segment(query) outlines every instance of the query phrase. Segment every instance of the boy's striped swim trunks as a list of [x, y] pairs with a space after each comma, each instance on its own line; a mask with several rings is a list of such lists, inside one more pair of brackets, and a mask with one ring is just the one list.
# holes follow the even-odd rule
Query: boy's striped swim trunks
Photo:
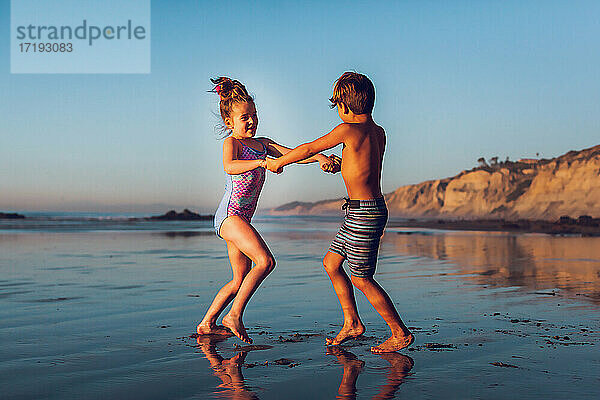
[[383, 233], [388, 217], [388, 211], [383, 197], [370, 200], [347, 200], [342, 209], [347, 210], [344, 222], [334, 239], [329, 250], [347, 259], [351, 274], [357, 277], [370, 277], [374, 275], [376, 266], [380, 239]]

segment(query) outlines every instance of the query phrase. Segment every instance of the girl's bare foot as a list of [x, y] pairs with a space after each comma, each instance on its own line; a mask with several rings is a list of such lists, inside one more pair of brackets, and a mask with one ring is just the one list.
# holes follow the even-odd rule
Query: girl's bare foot
[[208, 324], [200, 323], [197, 327], [197, 331], [198, 335], [232, 335], [231, 331], [225, 327], [214, 324]]
[[222, 322], [225, 327], [230, 329], [232, 333], [236, 336], [241, 340], [247, 343], [252, 344], [252, 339], [248, 335], [244, 326], [240, 318], [234, 318], [228, 314], [223, 318]]
[[339, 345], [343, 343], [348, 340], [353, 339], [363, 334], [365, 330], [364, 324], [358, 322], [353, 324], [344, 325], [340, 331], [335, 338], [331, 339], [332, 338], [326, 338], [326, 346], [332, 346]]
[[383, 343], [377, 346], [371, 347], [371, 351], [374, 353], [380, 353], [393, 352], [398, 351], [409, 346], [413, 343], [415, 339], [414, 335], [410, 334], [406, 336], [395, 336], [393, 335], [387, 340]]

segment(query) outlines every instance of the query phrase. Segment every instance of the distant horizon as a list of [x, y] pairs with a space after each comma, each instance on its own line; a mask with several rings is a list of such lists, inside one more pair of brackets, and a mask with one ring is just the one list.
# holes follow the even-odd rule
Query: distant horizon
[[[62, 208], [64, 206], [56, 205], [38, 209], [26, 208], [17, 208], [13, 207], [3, 208], [0, 204], [0, 212], [9, 213], [14, 212], [18, 213], [37, 212], [58, 212], [105, 213], [149, 213], [162, 214], [171, 210], [175, 210], [179, 212], [185, 209], [202, 214], [212, 214], [216, 209], [216, 205], [214, 208], [195, 205], [181, 205], [165, 203], [111, 204], [105, 204], [90, 202], [68, 202], [69, 206]], [[345, 193], [340, 193], [340, 196], [336, 197], [322, 198], [310, 200], [294, 200], [283, 203], [271, 205], [266, 207], [259, 205], [257, 212], [259, 215], [263, 211], [272, 209], [294, 201], [311, 202], [316, 202], [344, 197]], [[526, 159], [553, 159], [572, 151], [580, 151], [592, 148], [600, 145], [600, 144], [588, 146], [581, 149], [573, 149], [567, 150], [559, 154], [547, 157], [529, 157]], [[434, 179], [443, 179], [455, 176], [462, 172], [476, 167], [476, 165], [472, 167], [463, 169], [452, 175], [435, 178]], [[408, 186], [421, 183], [426, 181], [422, 181], [399, 186], [389, 191], [384, 191], [384, 194], [388, 194], [403, 186]], [[509, 160], [514, 162], [527, 157], [520, 157]], [[505, 161], [500, 156], [499, 161]]]
[[180, 212], [185, 209], [202, 214], [208, 214], [212, 213], [210, 209], [194, 206], [185, 206], [170, 204], [108, 204], [77, 203], [66, 207], [57, 206], [37, 209], [29, 208], [15, 209], [17, 208], [0, 208], [0, 212], [7, 213], [42, 213], [46, 212], [53, 213], [104, 213], [125, 214], [130, 213], [135, 214], [148, 213], [157, 214], [157, 215], [166, 213], [167, 211], [174, 210]]

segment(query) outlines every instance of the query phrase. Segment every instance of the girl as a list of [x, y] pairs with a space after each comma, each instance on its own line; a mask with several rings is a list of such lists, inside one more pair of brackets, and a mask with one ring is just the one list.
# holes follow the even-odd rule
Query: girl
[[[279, 157], [291, 150], [266, 138], [255, 138], [258, 121], [254, 100], [240, 82], [226, 77], [210, 79], [215, 86], [212, 91], [220, 95], [220, 114], [229, 136], [225, 138], [223, 145], [223, 164], [227, 177], [225, 194], [216, 212], [214, 221], [216, 234], [226, 241], [229, 258], [233, 272], [233, 278], [219, 290], [203, 319], [197, 327], [197, 334], [229, 334], [229, 330], [244, 342], [252, 343], [242, 322], [243, 312], [251, 296], [266, 277], [275, 268], [275, 259], [261, 236], [251, 224], [251, 219], [254, 213], [265, 176], [266, 156]], [[336, 161], [321, 154], [317, 154], [301, 163], [319, 162], [322, 170], [329, 172], [337, 172], [338, 166]], [[224, 309], [233, 299], [233, 304], [229, 312], [222, 320], [223, 327], [216, 326], [216, 320]]]

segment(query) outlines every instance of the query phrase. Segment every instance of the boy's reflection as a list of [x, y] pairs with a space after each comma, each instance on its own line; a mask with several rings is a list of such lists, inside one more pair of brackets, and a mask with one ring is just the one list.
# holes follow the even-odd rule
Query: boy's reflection
[[[365, 363], [357, 358], [354, 354], [345, 350], [338, 346], [331, 346], [327, 348], [327, 354], [336, 356], [337, 360], [343, 367], [343, 376], [338, 391], [338, 399], [356, 399], [356, 381]], [[410, 357], [397, 353], [392, 353], [382, 353], [380, 356], [391, 364], [387, 374], [387, 383], [381, 387], [379, 392], [372, 399], [393, 399], [397, 388], [403, 383], [404, 378], [408, 375], [415, 362]]]
[[241, 351], [229, 359], [225, 359], [217, 353], [215, 346], [218, 343], [228, 338], [227, 336], [211, 335], [203, 335], [197, 337], [198, 348], [202, 351], [209, 362], [215, 376], [219, 377], [224, 382], [216, 387], [224, 390], [218, 393], [219, 396], [227, 399], [253, 400], [258, 399], [258, 396], [252, 392], [246, 387], [243, 375], [241, 370], [247, 353], [246, 351]]
[[338, 346], [328, 346], [326, 354], [329, 355], [335, 355], [338, 361], [343, 367], [343, 373], [338, 392], [338, 399], [356, 399], [356, 383], [358, 376], [362, 370], [365, 363], [357, 358], [354, 354], [345, 350]]

